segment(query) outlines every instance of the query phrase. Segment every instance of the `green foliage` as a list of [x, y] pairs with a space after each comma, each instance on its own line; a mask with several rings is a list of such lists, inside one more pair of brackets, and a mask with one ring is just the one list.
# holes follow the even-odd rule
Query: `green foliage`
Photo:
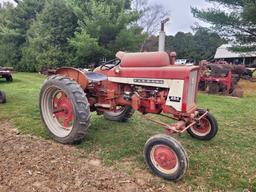
[[64, 1], [60, 0], [53, 1], [47, 1], [41, 13], [37, 17], [34, 21], [27, 33], [27, 41], [26, 45], [23, 49], [23, 56], [20, 65], [18, 69], [23, 70], [29, 69], [30, 70], [37, 71], [43, 68], [59, 67], [64, 66], [68, 66], [73, 62], [71, 62], [73, 52], [72, 48], [69, 44], [68, 39], [73, 37], [77, 26], [77, 17], [67, 5]]
[[23, 46], [26, 41], [26, 34], [33, 20], [36, 16], [42, 9], [45, 0], [23, 0], [19, 5], [15, 7], [10, 4], [6, 4], [0, 8], [0, 43], [0, 65], [14, 66], [15, 67], [17, 66], [22, 56], [21, 51]]
[[213, 57], [215, 53], [217, 48], [225, 42], [217, 33], [213, 33], [203, 28], [199, 28], [195, 33], [195, 34], [179, 32], [174, 36], [168, 36], [166, 40], [166, 49], [169, 51], [175, 51], [177, 54], [177, 58], [183, 58], [191, 60], [197, 62], [201, 60], [207, 59], [211, 59]]
[[[92, 1], [85, 2], [86, 6], [80, 6], [80, 9], [76, 9], [77, 15], [80, 15], [80, 21], [79, 23], [80, 31], [78, 31], [73, 39], [71, 39], [71, 43], [76, 49], [76, 61], [78, 66], [83, 66], [84, 68], [85, 63], [99, 62], [104, 57], [108, 59], [113, 58], [115, 54], [118, 50], [131, 51], [140, 51], [140, 46], [144, 40], [145, 36], [142, 33], [142, 29], [138, 27], [131, 25], [137, 18], [137, 13], [127, 8], [127, 1], [121, 0], [96, 1], [90, 0]], [[87, 13], [81, 18], [82, 9]], [[87, 53], [83, 52], [87, 50]]]
[[256, 4], [255, 0], [209, 0], [213, 3], [218, 3], [223, 6], [215, 6], [215, 8], [210, 8], [206, 10], [200, 10], [196, 8], [192, 8], [192, 13], [193, 11], [194, 16], [202, 20], [211, 24], [213, 29], [220, 34], [224, 36], [231, 41], [235, 39], [237, 44], [243, 45], [242, 51], [248, 50], [255, 51], [256, 49]]
[[7, 66], [13, 66], [16, 70], [25, 71], [38, 71], [44, 68], [52, 68], [66, 66], [86, 67], [90, 63], [97, 63], [104, 58], [112, 58], [118, 50], [131, 51], [139, 51], [140, 47], [146, 36], [142, 33], [142, 29], [138, 27], [134, 24], [138, 17], [137, 12], [131, 10], [131, 0], [108, 0], [104, 1], [100, 0], [58, 0], [54, 1], [46, 0], [23, 0], [18, 2], [16, 7], [9, 3], [0, 8], [0, 65]]
[[114, 43], [115, 44], [111, 46], [115, 49], [113, 50], [119, 51], [117, 50], [123, 51], [138, 52], [140, 48], [139, 46], [142, 45], [147, 36], [146, 34], [141, 34], [142, 29], [139, 27], [137, 27], [135, 26], [128, 29], [125, 29], [121, 30], [119, 34], [118, 34]]
[[76, 66], [85, 66], [87, 62], [88, 63], [91, 63], [95, 61], [101, 54], [101, 48], [96, 38], [92, 38], [85, 30], [83, 30], [79, 33], [76, 33], [75, 38], [71, 39], [70, 42], [71, 45], [77, 49], [75, 57], [76, 62]]

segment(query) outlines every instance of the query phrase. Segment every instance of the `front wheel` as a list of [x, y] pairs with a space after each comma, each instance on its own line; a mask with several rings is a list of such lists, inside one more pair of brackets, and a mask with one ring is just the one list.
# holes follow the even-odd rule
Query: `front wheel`
[[146, 142], [144, 150], [144, 157], [147, 164], [149, 168], [152, 172], [158, 176], [167, 180], [174, 181], [180, 180], [183, 177], [187, 170], [188, 166], [188, 157], [185, 151], [185, 150], [179, 142], [173, 138], [166, 135], [160, 134], [152, 137]]
[[[204, 117], [199, 121], [199, 122], [188, 129], [187, 132], [194, 138], [201, 140], [210, 140], [215, 137], [218, 131], [218, 125], [217, 121], [214, 116], [210, 113], [209, 113]], [[199, 112], [199, 116], [204, 114], [207, 111], [203, 110], [200, 110]]]
[[88, 102], [85, 94], [81, 87], [74, 81], [68, 78], [63, 76], [56, 75], [48, 78], [45, 82], [41, 89], [40, 96], [40, 101], [39, 105], [42, 119], [50, 136], [55, 140], [61, 143], [67, 144], [71, 144], [78, 143], [83, 139], [89, 126], [90, 118], [90, 111]]

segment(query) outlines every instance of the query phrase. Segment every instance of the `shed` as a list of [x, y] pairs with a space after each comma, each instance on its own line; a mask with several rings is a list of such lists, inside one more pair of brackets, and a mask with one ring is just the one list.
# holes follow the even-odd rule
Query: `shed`
[[230, 48], [233, 46], [229, 44], [225, 44], [216, 49], [218, 50], [216, 52], [216, 53], [214, 57], [215, 60], [222, 60], [226, 61], [230, 63], [237, 64], [243, 64], [247, 66], [247, 67], [251, 67], [256, 66], [256, 51], [254, 52], [234, 52], [229, 49]]

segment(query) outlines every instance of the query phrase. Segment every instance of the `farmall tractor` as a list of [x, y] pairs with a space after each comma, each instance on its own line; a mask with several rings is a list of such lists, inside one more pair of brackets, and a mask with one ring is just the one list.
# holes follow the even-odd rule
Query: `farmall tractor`
[[151, 171], [162, 178], [173, 181], [181, 179], [184, 175], [188, 167], [188, 156], [185, 150], [180, 143], [175, 138], [171, 137], [171, 134], [188, 132], [193, 137], [200, 140], [210, 140], [215, 136], [218, 130], [217, 122], [211, 113], [207, 110], [198, 108], [196, 104], [198, 83], [199, 79], [199, 67], [193, 66], [175, 66], [175, 53], [170, 54], [163, 51], [158, 52], [130, 53], [118, 52], [115, 59], [102, 65], [91, 72], [86, 72], [73, 68], [61, 68], [57, 70], [55, 75], [49, 77], [44, 83], [41, 89], [40, 96], [40, 108], [41, 116], [51, 137], [58, 142], [65, 144], [71, 144], [78, 143], [83, 139], [90, 124], [90, 113], [95, 112], [99, 115], [103, 115], [108, 120], [124, 122], [132, 116], [134, 111], [138, 111], [143, 115], [150, 113], [157, 114], [176, 120], [176, 123], [167, 124], [158, 120], [148, 119], [162, 126], [164, 130], [163, 134], [153, 136], [145, 143], [144, 154], [145, 161]]

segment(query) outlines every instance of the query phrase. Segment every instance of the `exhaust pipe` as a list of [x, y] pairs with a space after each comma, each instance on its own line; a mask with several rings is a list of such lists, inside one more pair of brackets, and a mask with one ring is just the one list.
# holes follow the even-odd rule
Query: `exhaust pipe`
[[159, 34], [159, 52], [164, 51], [165, 51], [165, 35], [166, 37], [165, 30], [165, 24], [171, 19], [169, 18], [164, 19], [166, 20], [161, 21], [161, 30]]

